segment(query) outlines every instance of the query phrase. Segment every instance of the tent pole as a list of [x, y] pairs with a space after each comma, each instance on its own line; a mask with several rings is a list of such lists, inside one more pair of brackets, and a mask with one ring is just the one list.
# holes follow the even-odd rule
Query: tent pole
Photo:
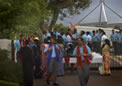
[[105, 6], [115, 14], [122, 19], [122, 16], [120, 15], [111, 8], [104, 3]]

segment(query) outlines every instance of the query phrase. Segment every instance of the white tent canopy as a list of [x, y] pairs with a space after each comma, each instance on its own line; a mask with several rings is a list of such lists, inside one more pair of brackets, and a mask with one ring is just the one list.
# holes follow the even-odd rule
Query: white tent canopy
[[[63, 18], [65, 19], [61, 21], [60, 18], [57, 20], [57, 24], [60, 24], [61, 23], [65, 25], [66, 26], [67, 26], [71, 23], [72, 24], [77, 24], [77, 22], [84, 18], [87, 14], [97, 6], [100, 2], [100, 0], [91, 0], [92, 2], [89, 7], [84, 10], [81, 9], [80, 12], [82, 14], [70, 16]], [[106, 18], [108, 22], [106, 23], [109, 24], [122, 23], [122, 18], [118, 17], [117, 15], [105, 6], [102, 13], [101, 17], [101, 21], [104, 22], [106, 21]], [[105, 4], [108, 6], [117, 13], [121, 16], [122, 16], [122, 12], [121, 10], [122, 6], [121, 3], [122, 5], [122, 0], [104, 0]], [[80, 23], [80, 24], [89, 23], [99, 22], [100, 11], [100, 7], [102, 6], [98, 6], [94, 11], [95, 12], [93, 12], [86, 18], [81, 22]], [[103, 17], [105, 14], [106, 12], [106, 16], [105, 18]]]

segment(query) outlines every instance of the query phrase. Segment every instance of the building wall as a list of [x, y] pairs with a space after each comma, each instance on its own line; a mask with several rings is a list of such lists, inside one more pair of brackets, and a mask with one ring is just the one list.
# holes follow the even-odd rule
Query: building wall
[[11, 58], [11, 48], [12, 50], [11, 44], [11, 40], [5, 39], [0, 39], [0, 47], [1, 49], [5, 49], [9, 51], [10, 53], [9, 58]]

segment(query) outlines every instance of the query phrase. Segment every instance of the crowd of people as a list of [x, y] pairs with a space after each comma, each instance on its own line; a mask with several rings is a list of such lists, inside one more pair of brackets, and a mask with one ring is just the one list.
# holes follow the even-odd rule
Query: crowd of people
[[[105, 31], [101, 29], [95, 30], [97, 31], [93, 30], [91, 33], [90, 31], [84, 32], [86, 31], [77, 32], [77, 29], [73, 29], [73, 31], [70, 29], [67, 30], [67, 32], [63, 32], [63, 31], [62, 29], [59, 33], [55, 28], [54, 31], [54, 32], [49, 33], [48, 30], [44, 30], [43, 32], [43, 36], [42, 38], [43, 40], [48, 39], [46, 40], [50, 39], [51, 36], [55, 36], [57, 38], [55, 39], [62, 38], [63, 40], [65, 45], [74, 44], [73, 47], [76, 45], [76, 39], [80, 37], [82, 37], [84, 40], [85, 44], [86, 44], [90, 47], [92, 51], [99, 53], [101, 53], [101, 47], [103, 46], [104, 42], [105, 39], [109, 39], [112, 43], [111, 44], [113, 45], [109, 46], [113, 48], [113, 52], [117, 55], [121, 54], [121, 51], [119, 49], [121, 48], [122, 49], [121, 45], [122, 43], [122, 30], [117, 31], [116, 32], [113, 28], [111, 32], [113, 34], [108, 34], [111, 36], [109, 37], [107, 36]], [[96, 48], [97, 47], [99, 48]]]
[[[40, 38], [37, 36], [33, 36], [26, 38], [22, 35], [20, 36], [20, 40], [16, 40], [16, 41], [14, 45], [15, 51], [15, 55], [17, 58], [17, 63], [22, 63], [23, 67], [24, 76], [25, 86], [33, 86], [33, 78], [45, 78], [48, 85], [50, 84], [50, 80], [52, 80], [54, 86], [58, 86], [59, 85], [57, 82], [57, 75], [62, 76], [64, 75], [64, 66], [63, 59], [64, 57], [69, 55], [75, 58], [77, 58], [77, 62], [78, 74], [81, 85], [82, 86], [86, 86], [89, 78], [89, 73], [90, 69], [89, 64], [91, 64], [92, 56], [91, 52], [93, 51], [102, 54], [104, 58], [103, 57], [103, 62], [102, 69], [104, 69], [105, 70], [100, 70], [100, 73], [103, 75], [110, 75], [110, 49], [111, 47], [109, 39], [106, 35], [105, 31], [100, 29], [95, 31], [90, 32], [80, 31], [82, 32], [77, 32], [77, 28], [72, 31], [73, 30], [69, 29], [64, 33], [62, 29], [59, 33], [55, 28], [54, 31], [49, 33], [47, 29], [43, 31], [42, 38]], [[114, 51], [116, 51], [115, 54], [119, 54], [122, 52], [116, 47], [118, 46], [122, 49], [121, 45], [122, 43], [122, 31], [116, 32], [115, 32], [113, 28], [110, 38], [112, 41], [112, 43]]]

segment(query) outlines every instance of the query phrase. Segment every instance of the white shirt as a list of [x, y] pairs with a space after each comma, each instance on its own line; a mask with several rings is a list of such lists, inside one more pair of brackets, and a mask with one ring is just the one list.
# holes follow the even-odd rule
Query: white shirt
[[72, 44], [72, 39], [69, 34], [68, 36], [67, 34], [67, 41], [68, 43], [66, 44]]
[[105, 35], [104, 34], [101, 38], [101, 47], [104, 43], [104, 40], [109, 38]]
[[51, 34], [49, 33], [45, 34], [43, 34], [43, 40], [49, 38], [47, 37], [51, 37]]
[[77, 39], [77, 34], [72, 34], [73, 39]]
[[67, 37], [67, 41], [70, 42], [72, 42], [72, 40], [69, 34]]

